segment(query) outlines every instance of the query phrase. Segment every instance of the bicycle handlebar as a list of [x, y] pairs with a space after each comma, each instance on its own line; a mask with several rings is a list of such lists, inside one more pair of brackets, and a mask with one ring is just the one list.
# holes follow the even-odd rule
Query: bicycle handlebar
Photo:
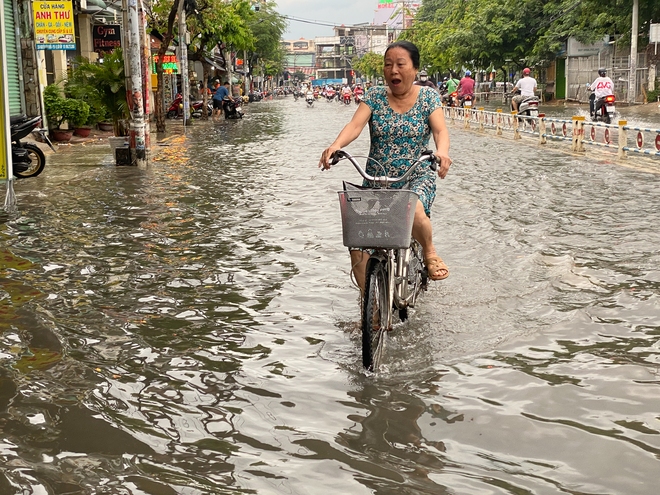
[[406, 181], [410, 175], [414, 172], [419, 165], [426, 161], [428, 161], [432, 170], [437, 172], [437, 158], [431, 150], [427, 150], [423, 151], [420, 157], [416, 159], [412, 165], [402, 176], [394, 178], [387, 176], [371, 176], [364, 170], [351, 154], [343, 150], [337, 150], [332, 157], [331, 165], [335, 165], [341, 160], [346, 159], [351, 162], [363, 178], [368, 181], [373, 182], [382, 186], [393, 184], [397, 182]]

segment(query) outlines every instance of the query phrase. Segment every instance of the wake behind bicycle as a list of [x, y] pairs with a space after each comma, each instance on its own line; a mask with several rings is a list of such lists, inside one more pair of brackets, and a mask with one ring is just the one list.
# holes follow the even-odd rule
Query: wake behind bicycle
[[424, 255], [421, 245], [411, 236], [418, 195], [409, 189], [390, 187], [396, 183], [406, 183], [418, 167], [425, 165], [436, 171], [437, 167], [436, 157], [431, 150], [424, 151], [419, 158], [410, 158], [413, 163], [403, 175], [398, 177], [388, 177], [386, 167], [377, 162], [377, 169], [382, 170], [382, 175], [374, 176], [367, 174], [354, 157], [344, 150], [338, 150], [333, 154], [332, 165], [344, 159], [350, 161], [365, 180], [366, 187], [344, 182], [344, 188], [339, 194], [344, 245], [352, 249], [366, 250], [370, 255], [366, 268], [364, 289], [361, 300], [362, 359], [364, 368], [371, 371], [376, 370], [382, 361], [387, 331], [391, 331], [395, 312], [403, 322], [408, 318], [408, 308], [414, 307], [418, 295], [427, 288], [428, 274], [424, 261]]

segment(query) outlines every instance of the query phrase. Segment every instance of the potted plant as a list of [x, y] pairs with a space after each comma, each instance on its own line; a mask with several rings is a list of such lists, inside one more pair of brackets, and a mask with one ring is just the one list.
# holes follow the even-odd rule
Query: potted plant
[[[123, 53], [121, 48], [116, 48], [113, 52], [106, 54], [101, 62], [91, 62], [84, 58], [79, 57], [73, 62], [67, 83], [71, 93], [86, 98], [94, 110], [94, 114], [99, 120], [99, 125], [103, 123], [102, 119], [106, 118], [111, 120], [115, 137], [128, 135], [127, 121], [129, 116], [129, 111], [126, 96], [126, 92]], [[98, 102], [98, 106], [94, 102]]]
[[83, 101], [71, 98], [69, 99], [63, 97], [61, 88], [57, 84], [53, 84], [46, 87], [43, 94], [45, 111], [51, 135], [56, 141], [67, 141], [71, 139], [73, 133], [73, 129], [62, 129], [62, 125], [65, 121], [70, 127], [75, 128], [76, 125], [83, 125], [89, 116], [89, 105]]
[[66, 119], [68, 123], [73, 129], [75, 134], [82, 137], [87, 137], [91, 131], [91, 127], [85, 127], [89, 117], [90, 109], [89, 105], [85, 102], [81, 100], [69, 98], [65, 98], [65, 107]]

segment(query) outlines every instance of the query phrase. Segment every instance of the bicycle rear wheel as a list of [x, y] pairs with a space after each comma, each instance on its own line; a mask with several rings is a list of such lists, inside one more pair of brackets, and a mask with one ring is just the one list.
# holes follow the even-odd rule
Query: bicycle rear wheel
[[367, 268], [365, 294], [363, 300], [362, 323], [362, 354], [363, 366], [370, 371], [376, 370], [380, 364], [383, 355], [385, 334], [389, 324], [388, 318], [389, 310], [387, 275], [385, 261], [371, 258]]

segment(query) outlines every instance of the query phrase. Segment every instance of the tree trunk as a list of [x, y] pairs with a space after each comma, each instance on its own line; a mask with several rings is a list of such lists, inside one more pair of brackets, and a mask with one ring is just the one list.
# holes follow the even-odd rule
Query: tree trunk
[[203, 92], [203, 106], [204, 110], [202, 114], [202, 120], [208, 120], [208, 114], [206, 110], [208, 106], [209, 98], [207, 87], [208, 76], [210, 71], [210, 64], [202, 60], [202, 66], [203, 70], [202, 75], [203, 89], [202, 94]]
[[[173, 38], [173, 30], [178, 10], [178, 6], [179, 2], [175, 2], [172, 6], [168, 17], [167, 30], [157, 54], [156, 70], [157, 74], [157, 89], [155, 93], [155, 106], [156, 126], [157, 132], [161, 133], [166, 131], [165, 118], [165, 111], [163, 103], [164, 86], [163, 69], [163, 60], [169, 46]], [[185, 0], [179, 0], [182, 2]]]

